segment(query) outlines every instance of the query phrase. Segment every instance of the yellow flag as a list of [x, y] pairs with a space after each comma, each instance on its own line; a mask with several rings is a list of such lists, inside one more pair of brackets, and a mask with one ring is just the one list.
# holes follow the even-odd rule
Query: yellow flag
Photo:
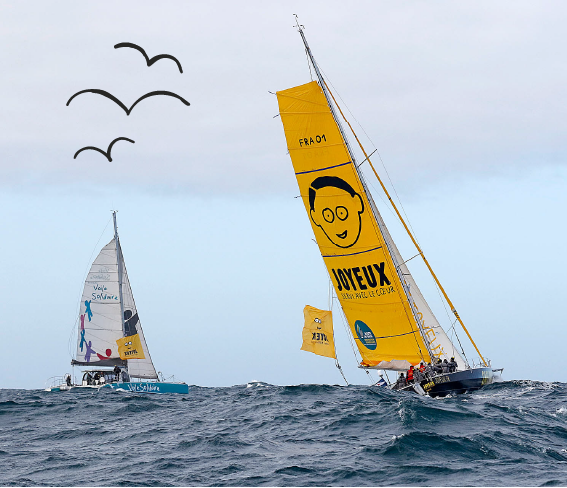
[[318, 309], [307, 305], [304, 309], [305, 324], [303, 330], [303, 344], [301, 349], [319, 355], [327, 357], [335, 358], [335, 351], [333, 333], [332, 312]]
[[121, 359], [145, 359], [145, 356], [142, 347], [140, 339], [138, 334], [135, 335], [124, 337], [116, 341], [118, 347], [118, 351]]
[[408, 297], [400, 280], [379, 223], [373, 215], [372, 206], [323, 93], [316, 81], [276, 93], [289, 151], [306, 211], [322, 255], [363, 360], [363, 365], [374, 366], [394, 360], [405, 360], [412, 364], [431, 360], [419, 331]]

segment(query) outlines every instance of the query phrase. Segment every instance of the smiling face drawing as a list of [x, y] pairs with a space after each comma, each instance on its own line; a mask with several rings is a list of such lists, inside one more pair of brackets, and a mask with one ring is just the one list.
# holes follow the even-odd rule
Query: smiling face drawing
[[331, 176], [325, 176], [315, 179], [311, 184], [309, 190], [310, 216], [313, 222], [322, 229], [326, 236], [332, 243], [341, 248], [347, 248], [353, 246], [359, 238], [361, 229], [361, 215], [364, 211], [364, 205], [362, 199], [347, 182], [340, 178]]

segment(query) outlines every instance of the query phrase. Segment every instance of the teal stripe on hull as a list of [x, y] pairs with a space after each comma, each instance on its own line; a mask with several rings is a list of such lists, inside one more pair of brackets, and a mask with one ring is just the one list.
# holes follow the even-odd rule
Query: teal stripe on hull
[[151, 382], [120, 382], [116, 383], [110, 383], [103, 386], [103, 388], [111, 388], [116, 390], [121, 389], [121, 390], [144, 393], [171, 393], [186, 394], [189, 392], [189, 388], [187, 384], [183, 383], [152, 382]]

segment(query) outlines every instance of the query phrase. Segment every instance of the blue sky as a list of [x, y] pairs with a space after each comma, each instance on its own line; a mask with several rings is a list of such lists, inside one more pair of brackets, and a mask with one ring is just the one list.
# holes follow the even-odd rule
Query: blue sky
[[[278, 384], [342, 382], [331, 360], [300, 351], [303, 306], [327, 307], [328, 279], [297, 191], [274, 96], [267, 93], [311, 81], [299, 35], [292, 29], [294, 12], [299, 14], [314, 53], [331, 82], [372, 141], [359, 129], [367, 148], [379, 150], [425, 252], [484, 355], [505, 369], [505, 378], [566, 381], [562, 368], [565, 322], [561, 307], [562, 277], [567, 266], [563, 251], [566, 175], [564, 105], [567, 71], [561, 58], [567, 9], [559, 2], [478, 2], [474, 4], [358, 2], [347, 9], [341, 1], [281, 4], [214, 2], [203, 5], [178, 2], [79, 5], [72, 2], [0, 3], [2, 52], [0, 160], [0, 221], [4, 230], [0, 314], [0, 387], [41, 388], [47, 377], [69, 371], [68, 342], [91, 253], [111, 239], [110, 210], [117, 208], [121, 241], [142, 325], [157, 369], [189, 383], [210, 386], [240, 384], [255, 379]], [[88, 87], [109, 90], [128, 105], [148, 90], [170, 90], [188, 99], [190, 107], [158, 97], [141, 102], [128, 117], [111, 101], [87, 94], [64, 106], [71, 94]], [[366, 375], [358, 370], [344, 329], [336, 312], [337, 353], [350, 382], [367, 383]], [[127, 41], [141, 45], [151, 55], [170, 52], [182, 62], [183, 74], [167, 59], [147, 68], [140, 53], [112, 46]], [[430, 278], [415, 259], [411, 267], [438, 317], [447, 318]], [[376, 192], [374, 196], [404, 256], [416, 254]], [[76, 150], [88, 144], [104, 148], [119, 135], [137, 142], [115, 144], [112, 164], [98, 153], [86, 151], [73, 160]]]

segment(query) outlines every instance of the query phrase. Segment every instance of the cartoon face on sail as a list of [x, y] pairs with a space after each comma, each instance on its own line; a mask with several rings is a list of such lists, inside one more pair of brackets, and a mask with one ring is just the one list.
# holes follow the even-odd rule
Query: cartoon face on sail
[[361, 215], [364, 211], [364, 206], [361, 196], [344, 180], [335, 176], [322, 176], [315, 179], [309, 187], [309, 194], [310, 216], [315, 225], [321, 228], [327, 238], [336, 246], [342, 248], [348, 248], [352, 246], [358, 241], [361, 231]]

